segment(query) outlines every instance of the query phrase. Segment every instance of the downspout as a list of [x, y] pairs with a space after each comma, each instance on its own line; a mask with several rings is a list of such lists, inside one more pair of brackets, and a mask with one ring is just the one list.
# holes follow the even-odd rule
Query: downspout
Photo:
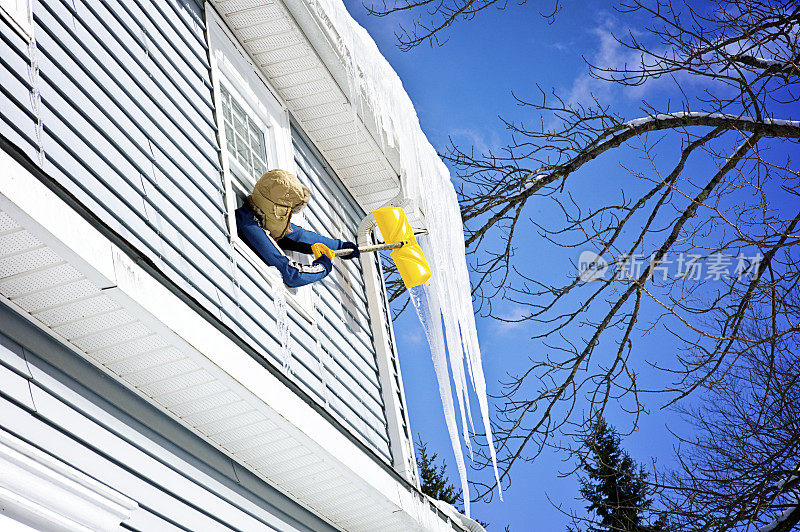
[[[366, 292], [371, 330], [375, 347], [382, 395], [386, 417], [392, 463], [392, 467], [419, 489], [415, 455], [399, 364], [397, 357], [395, 340], [389, 316], [388, 302], [385, 295], [385, 285], [383, 280], [379, 253], [363, 255], [361, 261]], [[372, 239], [373, 232], [377, 225], [374, 217], [370, 212], [359, 224], [357, 235], [357, 242], [360, 247], [373, 244]], [[413, 206], [413, 202], [400, 194], [386, 205], [408, 208]]]

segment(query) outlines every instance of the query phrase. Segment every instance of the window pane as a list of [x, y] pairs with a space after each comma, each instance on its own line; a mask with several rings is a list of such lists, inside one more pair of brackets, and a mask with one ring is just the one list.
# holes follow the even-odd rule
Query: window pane
[[235, 153], [234, 133], [232, 128], [227, 121], [224, 125], [225, 131], [225, 135], [228, 153]]
[[224, 86], [225, 85], [220, 85], [221, 96], [222, 104], [222, 108], [224, 116], [224, 120], [227, 122], [231, 122], [232, 120], [230, 105], [231, 98], [230, 94]]
[[246, 118], [245, 113], [241, 106], [236, 103], [236, 101], [232, 101], [233, 120], [233, 124], [234, 128], [238, 134], [244, 137], [248, 136], [247, 135], [246, 125]]
[[258, 128], [250, 121], [250, 136], [251, 148], [253, 149], [254, 155], [261, 159], [265, 159], [265, 155], [264, 136], [262, 131]]
[[254, 160], [254, 167], [253, 174], [255, 178], [260, 178], [266, 171], [264, 163], [260, 159], [256, 158]]
[[239, 164], [245, 172], [247, 176], [252, 177], [254, 181], [261, 177], [266, 170], [266, 163], [267, 159], [265, 133], [258, 125], [257, 121], [247, 112], [241, 104], [237, 102], [236, 98], [224, 85], [220, 85], [220, 94], [222, 102], [225, 142], [228, 155]]
[[250, 166], [250, 161], [249, 150], [245, 141], [237, 133], [236, 138], [236, 148], [237, 158], [242, 165], [248, 172], [248, 173], [252, 174], [252, 169]]

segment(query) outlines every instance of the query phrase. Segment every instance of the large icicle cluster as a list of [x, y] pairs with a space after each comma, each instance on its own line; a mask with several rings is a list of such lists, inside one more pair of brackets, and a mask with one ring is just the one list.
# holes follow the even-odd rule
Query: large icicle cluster
[[465, 257], [464, 237], [459, 206], [449, 172], [421, 129], [415, 109], [398, 76], [380, 52], [370, 35], [352, 19], [341, 0], [309, 0], [309, 6], [322, 25], [326, 26], [349, 74], [351, 102], [362, 112], [373, 113], [381, 143], [399, 152], [403, 195], [417, 203], [424, 216], [429, 235], [419, 240], [434, 274], [428, 286], [418, 288], [411, 295], [428, 337], [446, 419], [463, 490], [466, 514], [470, 512], [469, 493], [461, 444], [459, 439], [450, 380], [451, 376], [459, 406], [462, 435], [471, 455], [472, 450], [467, 427], [467, 419], [473, 431], [467, 384], [468, 378], [476, 394], [496, 479], [498, 475], [487, 402], [485, 382], [471, 299], [471, 291]]

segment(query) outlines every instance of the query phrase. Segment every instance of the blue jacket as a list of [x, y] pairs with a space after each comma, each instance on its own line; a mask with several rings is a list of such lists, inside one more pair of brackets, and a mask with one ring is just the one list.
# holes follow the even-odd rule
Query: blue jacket
[[278, 269], [286, 285], [293, 288], [306, 285], [322, 279], [328, 275], [332, 269], [332, 264], [330, 259], [324, 255], [317, 259], [310, 265], [299, 263], [288, 258], [281, 250], [294, 251], [312, 255], [311, 245], [318, 242], [322, 243], [332, 250], [341, 250], [343, 241], [323, 236], [290, 223], [289, 232], [277, 242], [259, 226], [253, 214], [245, 205], [235, 211], [236, 220], [238, 233], [267, 264]]

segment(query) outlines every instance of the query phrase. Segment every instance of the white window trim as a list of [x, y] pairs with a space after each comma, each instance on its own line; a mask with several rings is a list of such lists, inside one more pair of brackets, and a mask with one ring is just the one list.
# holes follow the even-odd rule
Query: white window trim
[[[6, 20], [14, 30], [22, 36], [26, 41], [31, 42], [33, 38], [32, 3], [32, 0], [0, 0], [0, 17]], [[17, 6], [12, 9], [11, 4]]]
[[[285, 104], [275, 96], [274, 92], [256, 69], [250, 64], [252, 71], [264, 85], [264, 94], [260, 96], [254, 92], [229, 59], [229, 55], [238, 53], [244, 55], [225, 28], [226, 36], [230, 42], [213, 43], [214, 37], [209, 27], [209, 38], [212, 44], [211, 63], [211, 73], [218, 137], [221, 153], [222, 171], [230, 242], [235, 252], [252, 266], [266, 282], [272, 294], [279, 290], [284, 291], [286, 303], [312, 327], [316, 322], [314, 305], [315, 295], [312, 285], [292, 289], [285, 285], [277, 269], [265, 263], [238, 235], [235, 218], [236, 201], [234, 187], [247, 195], [250, 190], [244, 190], [241, 182], [246, 180], [251, 188], [255, 183], [238, 161], [235, 154], [229, 154], [225, 134], [220, 85], [224, 85], [230, 94], [245, 111], [262, 129], [264, 136], [267, 166], [273, 168], [287, 168], [286, 161], [292, 161], [290, 170], [294, 170], [294, 153], [281, 154], [281, 146], [292, 150], [291, 137], [282, 143], [278, 131], [269, 123], [270, 119], [279, 118], [286, 122], [286, 135], [290, 135], [288, 112]], [[262, 97], [273, 98], [273, 110], [263, 102]], [[221, 59], [215, 54], [216, 46], [222, 52]], [[236, 168], [235, 176], [231, 161]], [[222, 27], [222, 21], [216, 21]], [[282, 116], [276, 117], [279, 112]]]

